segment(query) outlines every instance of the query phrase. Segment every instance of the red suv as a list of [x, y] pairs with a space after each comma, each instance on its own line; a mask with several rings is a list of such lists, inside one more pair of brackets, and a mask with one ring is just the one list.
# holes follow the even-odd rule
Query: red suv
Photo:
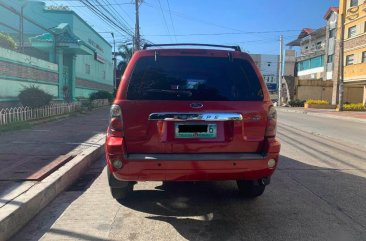
[[[106, 148], [106, 156], [108, 167], [108, 177], [112, 195], [115, 199], [124, 199], [137, 181], [201, 181], [236, 180], [239, 191], [244, 197], [255, 197], [262, 194], [276, 167], [279, 159], [280, 144], [276, 138], [276, 112], [260, 72], [249, 55], [242, 52], [238, 46], [191, 44], [164, 44], [160, 45], [145, 45], [143, 50], [134, 54], [125, 71], [110, 113], [110, 123], [107, 131]], [[190, 45], [203, 46], [198, 49], [177, 47]]]

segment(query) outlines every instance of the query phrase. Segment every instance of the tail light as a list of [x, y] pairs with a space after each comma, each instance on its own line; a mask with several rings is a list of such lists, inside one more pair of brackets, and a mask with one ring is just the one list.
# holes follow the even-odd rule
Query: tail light
[[113, 104], [111, 107], [110, 112], [110, 121], [108, 131], [109, 131], [109, 135], [115, 137], [123, 137], [123, 125], [122, 112], [120, 106], [118, 105]]
[[272, 137], [276, 136], [277, 117], [277, 113], [275, 107], [273, 106], [271, 106], [268, 111], [268, 117], [265, 136], [268, 137]]

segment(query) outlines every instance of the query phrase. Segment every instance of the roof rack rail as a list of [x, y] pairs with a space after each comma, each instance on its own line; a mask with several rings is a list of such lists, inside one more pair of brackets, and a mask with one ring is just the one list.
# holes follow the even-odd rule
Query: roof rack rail
[[151, 47], [157, 47], [174, 46], [198, 46], [215, 47], [226, 48], [233, 49], [236, 51], [242, 52], [240, 46], [233, 46], [223, 45], [207, 44], [189, 43], [178, 43], [176, 44], [144, 44], [143, 48], [144, 50]]

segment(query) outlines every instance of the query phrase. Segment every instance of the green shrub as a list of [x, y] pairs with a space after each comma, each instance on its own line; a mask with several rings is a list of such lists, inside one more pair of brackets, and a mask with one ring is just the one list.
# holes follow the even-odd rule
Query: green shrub
[[343, 109], [347, 111], [362, 111], [366, 110], [365, 105], [364, 107], [363, 103], [358, 103], [354, 104], [345, 104], [343, 105]]
[[28, 106], [32, 108], [36, 108], [48, 105], [52, 99], [52, 95], [49, 94], [44, 91], [37, 86], [33, 85], [32, 85], [28, 87], [24, 87], [20, 92], [18, 96], [18, 97], [20, 101], [23, 106]]
[[317, 100], [309, 99], [308, 101], [307, 99], [305, 103], [308, 104], [315, 104], [328, 105], [329, 103], [329, 101], [325, 100]]
[[297, 100], [291, 100], [287, 103], [292, 107], [304, 107], [305, 100], [304, 102], [304, 100], [300, 100], [296, 99]]
[[12, 50], [16, 48], [16, 43], [14, 39], [9, 35], [4, 33], [0, 33], [0, 47], [6, 48], [8, 49], [12, 49]]
[[90, 94], [89, 98], [90, 100], [101, 99], [108, 99], [110, 103], [111, 101], [112, 103], [114, 96], [113, 98], [113, 94], [107, 91], [103, 91], [101, 90]]

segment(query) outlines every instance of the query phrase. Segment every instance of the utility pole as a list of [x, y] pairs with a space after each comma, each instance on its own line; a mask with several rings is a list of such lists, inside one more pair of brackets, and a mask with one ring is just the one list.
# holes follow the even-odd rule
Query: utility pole
[[281, 100], [282, 88], [282, 71], [283, 53], [283, 35], [280, 35], [280, 51], [279, 62], [278, 71], [279, 69], [278, 78], [278, 106], [281, 106], [282, 102]]
[[20, 14], [19, 29], [20, 27], [20, 49], [23, 54], [24, 50], [24, 9], [27, 5], [30, 2], [26, 2], [22, 4]]
[[134, 51], [140, 50], [140, 41], [139, 24], [139, 4], [140, 0], [135, 0], [135, 18], [136, 16], [135, 24], [135, 28], [134, 45]]
[[341, 17], [341, 24], [340, 22], [341, 28], [341, 32], [340, 41], [339, 46], [340, 44], [339, 63], [339, 85], [338, 102], [339, 106], [338, 111], [343, 111], [343, 104], [344, 100], [343, 96], [344, 90], [344, 31], [345, 17], [343, 12], [340, 17]]
[[118, 89], [117, 88], [116, 73], [116, 56], [115, 41], [114, 33], [112, 31], [111, 33], [113, 40], [113, 66], [114, 64], [113, 71], [113, 76], [114, 90]]

